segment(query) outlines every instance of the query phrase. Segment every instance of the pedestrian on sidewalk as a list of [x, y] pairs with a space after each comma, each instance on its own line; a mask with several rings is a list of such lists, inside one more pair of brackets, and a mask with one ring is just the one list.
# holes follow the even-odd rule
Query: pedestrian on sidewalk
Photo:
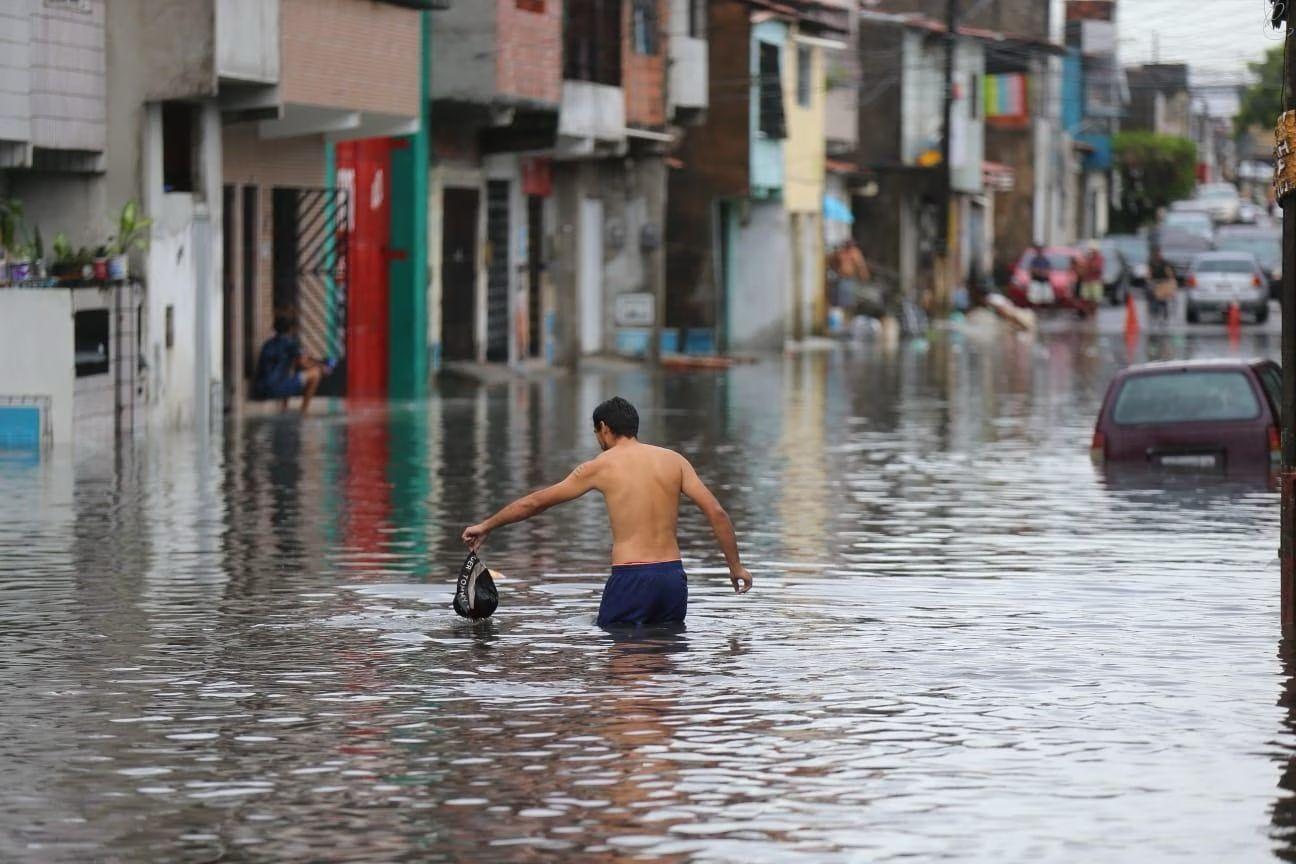
[[1171, 306], [1177, 294], [1177, 275], [1173, 267], [1164, 257], [1159, 248], [1153, 248], [1149, 262], [1149, 279], [1150, 283], [1149, 300], [1149, 309], [1151, 317], [1166, 325], [1169, 321]]
[[1089, 306], [1091, 311], [1100, 305], [1105, 296], [1103, 274], [1105, 262], [1097, 241], [1092, 241], [1089, 245], [1080, 269], [1080, 291], [1081, 299]]

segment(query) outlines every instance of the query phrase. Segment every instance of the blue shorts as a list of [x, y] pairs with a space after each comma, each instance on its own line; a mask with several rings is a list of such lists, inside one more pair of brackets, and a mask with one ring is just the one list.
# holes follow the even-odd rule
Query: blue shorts
[[643, 564], [615, 565], [604, 589], [597, 622], [600, 627], [615, 626], [642, 626], [684, 621], [687, 609], [687, 578], [680, 560]]
[[297, 371], [286, 377], [269, 382], [266, 387], [268, 398], [285, 398], [302, 395], [305, 389], [304, 384], [304, 372]]

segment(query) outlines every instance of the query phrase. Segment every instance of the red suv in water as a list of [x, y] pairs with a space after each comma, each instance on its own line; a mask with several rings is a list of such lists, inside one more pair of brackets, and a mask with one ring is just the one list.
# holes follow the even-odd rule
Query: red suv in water
[[1134, 463], [1170, 468], [1200, 468], [1223, 471], [1233, 468], [1272, 465], [1280, 456], [1281, 371], [1278, 365], [1268, 360], [1212, 359], [1141, 364], [1121, 370], [1110, 383], [1094, 431], [1091, 454], [1097, 462]]

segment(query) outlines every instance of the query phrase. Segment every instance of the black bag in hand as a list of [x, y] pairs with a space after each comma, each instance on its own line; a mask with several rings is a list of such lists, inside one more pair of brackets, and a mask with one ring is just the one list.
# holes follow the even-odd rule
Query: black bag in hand
[[487, 618], [497, 609], [499, 600], [498, 593], [491, 573], [482, 563], [475, 553], [470, 552], [461, 568], [452, 607], [460, 616], [475, 620]]

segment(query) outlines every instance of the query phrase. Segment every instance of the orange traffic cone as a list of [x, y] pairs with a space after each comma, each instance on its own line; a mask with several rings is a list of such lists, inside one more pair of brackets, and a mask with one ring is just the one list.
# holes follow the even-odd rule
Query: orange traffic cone
[[1126, 337], [1129, 338], [1136, 336], [1140, 329], [1139, 320], [1134, 298], [1131, 293], [1127, 293], [1125, 325], [1124, 330]]
[[1231, 303], [1228, 310], [1227, 326], [1230, 337], [1235, 337], [1239, 336], [1241, 332], [1241, 316], [1239, 303], [1235, 302]]

